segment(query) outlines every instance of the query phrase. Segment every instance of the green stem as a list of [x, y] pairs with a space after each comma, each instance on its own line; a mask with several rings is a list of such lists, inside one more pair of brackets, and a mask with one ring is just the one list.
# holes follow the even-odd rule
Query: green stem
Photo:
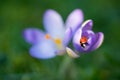
[[67, 55], [67, 57], [65, 54], [65, 57], [60, 66], [58, 77], [59, 75], [59, 78], [66, 79], [67, 77], [67, 79], [71, 77], [71, 68], [73, 68], [73, 59]]

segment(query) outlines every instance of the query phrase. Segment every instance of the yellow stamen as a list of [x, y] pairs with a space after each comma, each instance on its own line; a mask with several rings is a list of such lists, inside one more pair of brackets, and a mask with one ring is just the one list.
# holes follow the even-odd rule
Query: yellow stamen
[[59, 45], [60, 43], [61, 45], [61, 40], [58, 38], [57, 38], [53, 41], [55, 41], [55, 43]]
[[50, 39], [51, 38], [49, 34], [46, 34], [45, 37], [46, 39]]
[[63, 46], [62, 47], [62, 43], [61, 39], [57, 38], [55, 38], [54, 41], [56, 44], [58, 48], [62, 48]]

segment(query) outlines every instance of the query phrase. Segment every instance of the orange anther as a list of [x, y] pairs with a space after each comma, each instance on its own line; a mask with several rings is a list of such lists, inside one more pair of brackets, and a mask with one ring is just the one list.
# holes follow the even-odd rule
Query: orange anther
[[48, 34], [46, 34], [45, 37], [46, 39], [50, 39], [50, 35]]

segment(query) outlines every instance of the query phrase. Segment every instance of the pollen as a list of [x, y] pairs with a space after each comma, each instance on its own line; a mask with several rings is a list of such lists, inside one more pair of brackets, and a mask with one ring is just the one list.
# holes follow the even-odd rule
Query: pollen
[[46, 39], [50, 39], [50, 35], [48, 34], [46, 34], [45, 37]]
[[55, 41], [54, 42], [59, 45], [61, 44], [61, 39], [57, 38], [53, 40]]

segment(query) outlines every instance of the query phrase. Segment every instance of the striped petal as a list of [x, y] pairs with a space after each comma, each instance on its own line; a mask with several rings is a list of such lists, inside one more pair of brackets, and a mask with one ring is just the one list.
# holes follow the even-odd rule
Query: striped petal
[[104, 39], [104, 34], [102, 32], [98, 32], [97, 34], [96, 32], [96, 41], [92, 47], [91, 46], [91, 51], [92, 51], [100, 47]]
[[81, 26], [81, 27], [83, 31], [86, 30], [91, 30], [93, 25], [93, 21], [91, 20], [86, 20]]

